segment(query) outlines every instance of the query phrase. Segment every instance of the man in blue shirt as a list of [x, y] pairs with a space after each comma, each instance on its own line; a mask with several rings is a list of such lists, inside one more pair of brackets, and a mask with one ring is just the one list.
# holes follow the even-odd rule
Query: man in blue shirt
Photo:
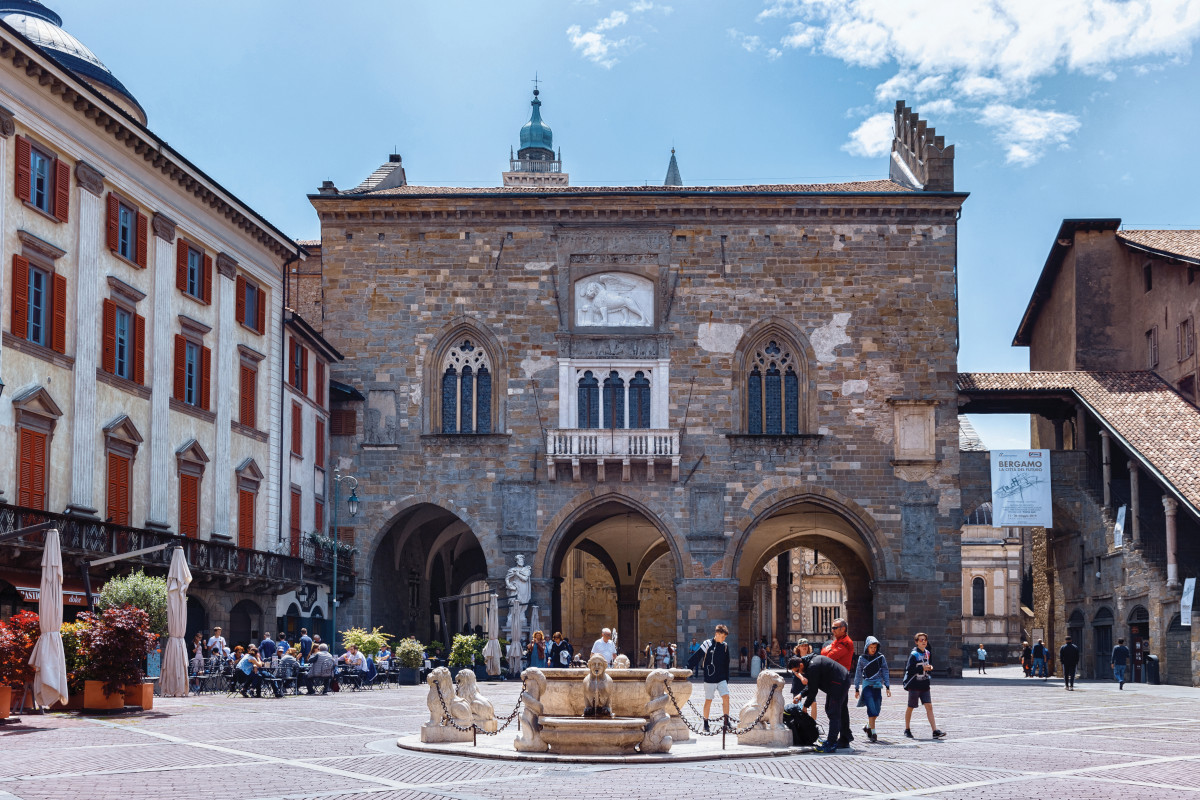
[[260, 658], [269, 662], [273, 657], [276, 649], [276, 646], [269, 633], [266, 633], [263, 640], [260, 643], [259, 648]]
[[307, 663], [311, 651], [313, 646], [313, 641], [309, 636], [306, 628], [302, 628], [300, 632], [301, 634], [299, 642], [301, 653], [300, 663]]
[[1115, 679], [1119, 682], [1119, 689], [1123, 690], [1128, 662], [1130, 657], [1130, 651], [1125, 645], [1125, 640], [1119, 637], [1117, 646], [1113, 649], [1110, 660]]

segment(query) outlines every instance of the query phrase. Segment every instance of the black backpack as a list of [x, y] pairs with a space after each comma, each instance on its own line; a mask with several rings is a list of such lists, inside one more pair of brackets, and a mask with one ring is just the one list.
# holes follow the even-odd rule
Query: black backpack
[[687, 668], [693, 672], [693, 677], [702, 677], [699, 669], [706, 659], [713, 646], [712, 640], [706, 640], [697, 650], [692, 653], [687, 662]]
[[810, 746], [817, 742], [822, 733], [818, 724], [809, 714], [800, 711], [792, 712], [784, 711], [784, 723], [792, 732], [792, 746]]

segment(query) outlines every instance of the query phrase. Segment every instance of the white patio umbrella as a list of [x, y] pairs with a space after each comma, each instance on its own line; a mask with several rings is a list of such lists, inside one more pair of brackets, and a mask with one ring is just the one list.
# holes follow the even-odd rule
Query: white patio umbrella
[[522, 621], [523, 613], [511, 615], [512, 619], [512, 625], [510, 633], [510, 642], [507, 651], [507, 655], [509, 663], [509, 674], [513, 676], [519, 676], [522, 670], [523, 649], [520, 642], [522, 634]]
[[65, 656], [61, 634], [63, 615], [62, 583], [63, 573], [59, 530], [51, 529], [46, 532], [42, 566], [39, 606], [39, 621], [41, 634], [32, 652], [29, 663], [34, 667], [33, 693], [36, 703], [43, 707], [48, 707], [59, 701], [65, 703], [68, 698], [68, 692]]
[[489, 597], [487, 612], [488, 640], [483, 650], [483, 655], [488, 675], [500, 675], [502, 651], [499, 641], [499, 625], [498, 594], [492, 593]]
[[530, 621], [530, 632], [531, 638], [535, 631], [541, 630], [540, 610], [537, 605], [531, 606]]
[[182, 548], [175, 548], [167, 577], [168, 599], [168, 639], [163, 658], [160, 682], [162, 697], [184, 697], [188, 696], [187, 651], [185, 641], [187, 618], [187, 588], [193, 580]]

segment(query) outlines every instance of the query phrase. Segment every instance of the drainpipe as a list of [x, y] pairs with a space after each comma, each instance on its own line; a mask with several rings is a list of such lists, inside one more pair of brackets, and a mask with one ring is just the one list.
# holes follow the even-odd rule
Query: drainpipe
[[287, 315], [290, 299], [290, 284], [288, 268], [301, 259], [298, 252], [291, 255], [282, 265], [284, 294], [280, 328], [281, 338], [280, 344], [282, 357], [281, 362], [281, 379], [279, 393], [280, 407], [280, 417], [278, 422], [281, 426], [281, 433], [279, 441], [279, 451], [280, 458], [278, 503], [280, 512], [277, 542], [282, 543], [282, 515], [284, 492], [284, 464], [288, 463], [286, 447], [282, 433], [282, 422], [285, 405], [285, 388], [288, 358], [286, 329]]

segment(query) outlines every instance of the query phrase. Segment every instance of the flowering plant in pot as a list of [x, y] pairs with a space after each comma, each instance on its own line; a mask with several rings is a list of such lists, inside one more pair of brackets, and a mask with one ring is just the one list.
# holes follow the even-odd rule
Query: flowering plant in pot
[[40, 635], [39, 618], [35, 612], [21, 611], [5, 622], [0, 622], [0, 719], [7, 717], [10, 712], [13, 690], [21, 690], [27, 682], [33, 680], [35, 670], [28, 663], [33, 649]]
[[122, 695], [127, 686], [141, 684], [147, 651], [153, 647], [155, 638], [150, 629], [149, 616], [144, 610], [130, 606], [109, 608], [99, 614], [83, 613], [78, 618], [86, 626], [80, 634], [80, 643], [86, 655], [84, 677], [86, 681], [101, 683], [104, 696]]
[[420, 671], [424, 663], [424, 646], [414, 638], [410, 637], [401, 640], [396, 644], [394, 656], [398, 665], [398, 682], [409, 685], [415, 685], [419, 683]]

